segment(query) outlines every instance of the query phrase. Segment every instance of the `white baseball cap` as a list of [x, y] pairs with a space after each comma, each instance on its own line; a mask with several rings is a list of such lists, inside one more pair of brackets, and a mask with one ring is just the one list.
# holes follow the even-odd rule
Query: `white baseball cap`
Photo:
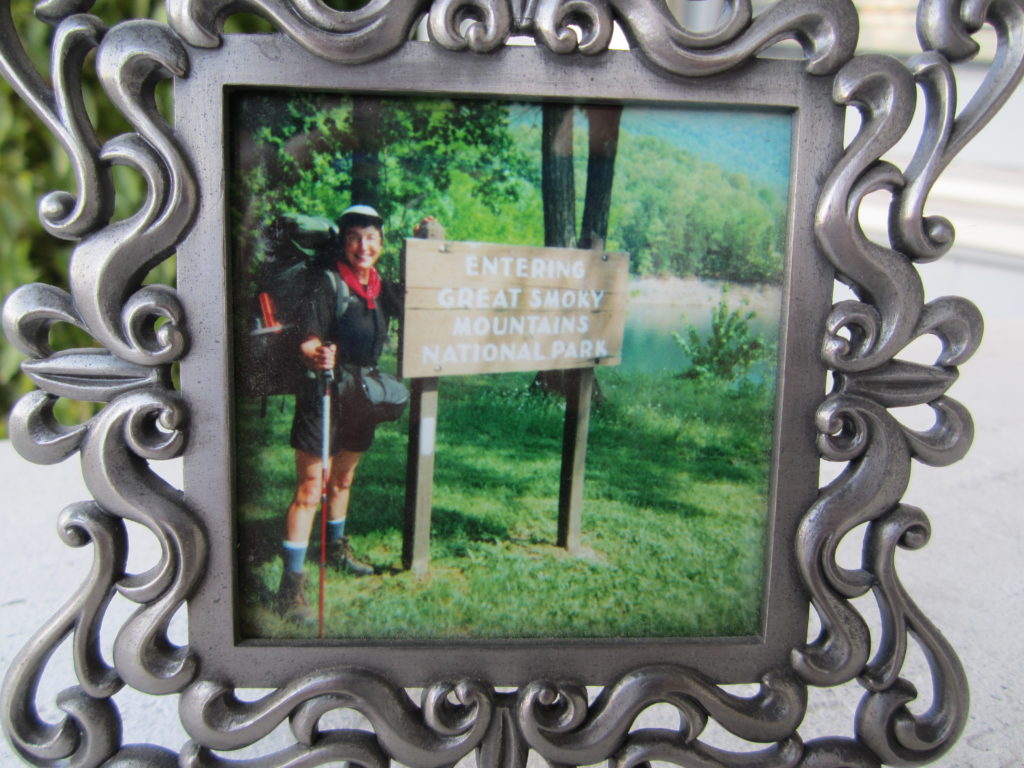
[[368, 205], [356, 204], [345, 209], [341, 214], [338, 219], [339, 228], [344, 228], [346, 218], [364, 218], [372, 220], [378, 227], [382, 228], [383, 224], [383, 219], [376, 209]]

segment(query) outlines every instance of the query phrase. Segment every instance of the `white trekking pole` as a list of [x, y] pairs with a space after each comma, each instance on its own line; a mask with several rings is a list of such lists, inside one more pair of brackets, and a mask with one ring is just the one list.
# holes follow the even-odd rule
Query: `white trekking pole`
[[331, 385], [333, 381], [333, 371], [326, 370], [321, 373], [321, 383], [323, 388], [322, 401], [322, 433], [321, 456], [322, 467], [321, 478], [321, 533], [319, 579], [318, 608], [318, 638], [324, 638], [324, 617], [325, 583], [327, 556], [328, 484], [328, 470], [330, 458], [330, 427]]

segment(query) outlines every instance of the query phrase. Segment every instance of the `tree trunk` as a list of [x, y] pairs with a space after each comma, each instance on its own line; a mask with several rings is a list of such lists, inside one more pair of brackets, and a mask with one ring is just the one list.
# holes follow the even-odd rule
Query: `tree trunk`
[[[590, 148], [582, 239], [577, 243], [576, 233], [574, 169], [573, 164], [573, 106], [545, 103], [543, 111], [542, 168], [542, 188], [545, 222], [545, 245], [549, 247], [603, 247], [607, 234], [612, 182], [622, 107], [593, 107], [588, 110], [590, 125]], [[564, 370], [539, 371], [530, 387], [548, 394], [556, 393], [566, 397], [570, 379]], [[598, 404], [604, 399], [596, 378], [593, 384], [593, 401]]]
[[380, 155], [382, 140], [381, 99], [377, 97], [353, 96], [352, 120], [354, 145], [352, 159], [351, 204], [369, 205], [381, 211], [382, 165]]
[[622, 110], [622, 106], [592, 106], [587, 108], [589, 127], [589, 147], [587, 180], [584, 210], [578, 247], [603, 249], [607, 239], [614, 172]]
[[542, 149], [542, 194], [544, 213], [545, 245], [549, 247], [574, 247], [576, 243], [575, 198], [573, 159], [573, 106], [546, 102], [543, 106]]

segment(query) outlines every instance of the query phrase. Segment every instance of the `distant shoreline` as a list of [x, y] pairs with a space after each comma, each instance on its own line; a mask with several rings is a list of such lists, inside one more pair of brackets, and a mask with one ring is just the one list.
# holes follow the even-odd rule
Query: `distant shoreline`
[[668, 305], [686, 312], [700, 313], [705, 311], [710, 312], [721, 298], [723, 285], [728, 285], [727, 302], [732, 309], [747, 307], [765, 321], [777, 320], [781, 313], [781, 286], [768, 284], [746, 285], [716, 280], [706, 280], [695, 277], [646, 277], [630, 279], [628, 289], [630, 306]]

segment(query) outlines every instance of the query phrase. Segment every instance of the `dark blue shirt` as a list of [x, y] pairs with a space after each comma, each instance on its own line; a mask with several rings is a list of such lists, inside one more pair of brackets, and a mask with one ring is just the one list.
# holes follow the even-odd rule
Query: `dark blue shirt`
[[[391, 319], [401, 314], [401, 290], [397, 284], [382, 280], [382, 291], [375, 301], [376, 307], [371, 310], [366, 300], [348, 289], [347, 309], [341, 313], [331, 280], [325, 274], [310, 300], [310, 311], [305, 331], [307, 336], [315, 335], [325, 343], [335, 343], [338, 348], [339, 363], [369, 366], [377, 363], [387, 338], [387, 331]], [[340, 276], [336, 283], [346, 289]]]

